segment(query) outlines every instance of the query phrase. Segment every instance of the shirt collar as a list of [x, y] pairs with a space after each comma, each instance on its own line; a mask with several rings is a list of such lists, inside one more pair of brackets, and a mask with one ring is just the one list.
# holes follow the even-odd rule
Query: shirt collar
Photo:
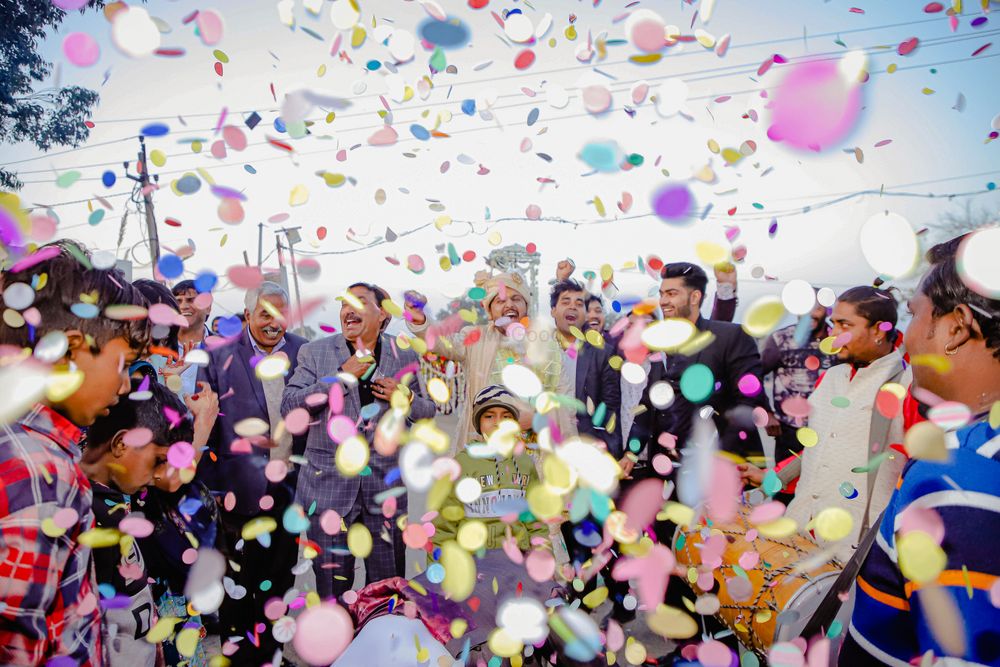
[[[246, 334], [255, 353], [264, 356], [268, 356], [260, 347], [250, 331], [249, 327], [245, 328]], [[286, 342], [284, 334], [282, 337], [272, 350], [271, 354], [275, 353], [285, 346]]]
[[75, 455], [79, 453], [78, 445], [82, 438], [82, 430], [66, 418], [47, 406], [40, 404], [36, 404], [33, 409], [18, 422], [22, 427], [51, 439], [62, 448]]

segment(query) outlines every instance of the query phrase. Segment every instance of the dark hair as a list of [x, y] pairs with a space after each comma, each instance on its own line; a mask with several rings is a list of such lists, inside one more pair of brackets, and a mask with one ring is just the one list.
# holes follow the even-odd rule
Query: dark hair
[[661, 279], [679, 278], [683, 279], [683, 285], [689, 289], [697, 290], [701, 292], [704, 298], [707, 288], [708, 280], [707, 276], [703, 269], [696, 265], [688, 262], [675, 262], [664, 265], [660, 272]]
[[[180, 309], [170, 288], [161, 283], [148, 279], [137, 279], [131, 284], [142, 293], [150, 304], [166, 304], [175, 311]], [[160, 344], [173, 350], [177, 349], [179, 344], [178, 339], [180, 329], [179, 325], [171, 325], [166, 336], [155, 340]]]
[[969, 288], [960, 276], [957, 266], [957, 254], [962, 242], [974, 242], [970, 233], [933, 246], [927, 253], [926, 257], [931, 266], [920, 283], [919, 290], [931, 300], [933, 316], [937, 318], [951, 312], [960, 304], [968, 305], [975, 320], [979, 325], [988, 348], [993, 350], [993, 357], [1000, 359], [1000, 301], [989, 298]]
[[[190, 442], [193, 438], [193, 419], [183, 401], [165, 386], [155, 381], [145, 378], [131, 380], [132, 393], [139, 391], [143, 383], [149, 384], [146, 389], [153, 395], [147, 400], [135, 400], [128, 396], [110, 408], [108, 415], [99, 417], [88, 429], [84, 449], [84, 457], [89, 461], [94, 461], [106, 451], [119, 431], [143, 427], [149, 429], [153, 435], [150, 442], [162, 445], [170, 445], [178, 441]], [[178, 416], [167, 415], [165, 408], [176, 412]]]
[[557, 281], [553, 286], [550, 293], [550, 308], [555, 308], [561, 295], [567, 292], [583, 292], [585, 295], [585, 300], [588, 295], [585, 288], [582, 283], [572, 279]]
[[[348, 290], [359, 287], [367, 289], [375, 295], [378, 307], [383, 310], [382, 302], [389, 299], [388, 292], [374, 283], [360, 282], [356, 282], [348, 286]], [[380, 329], [380, 333], [388, 327], [392, 319], [390, 314], [382, 323]]]
[[[38, 326], [26, 325], [20, 327], [0, 326], [0, 343], [22, 347], [33, 347], [36, 341], [50, 332], [76, 329], [93, 339], [92, 350], [96, 350], [115, 338], [124, 337], [133, 350], [144, 350], [149, 341], [150, 329], [147, 319], [114, 319], [106, 314], [109, 306], [123, 305], [146, 307], [148, 303], [143, 294], [133, 287], [118, 269], [94, 269], [88, 251], [75, 241], [65, 239], [43, 246], [34, 253], [15, 263], [7, 271], [0, 273], [0, 308], [7, 308], [1, 292], [18, 282], [32, 286], [33, 300], [31, 305], [40, 315]], [[97, 313], [89, 317], [78, 314], [81, 308], [92, 311], [95, 306]], [[43, 287], [35, 288], [44, 279]], [[86, 302], [81, 295], [88, 295]]]
[[885, 290], [870, 286], [859, 286], [848, 289], [837, 297], [837, 301], [852, 304], [857, 312], [873, 326], [881, 322], [889, 322], [894, 329], [887, 333], [887, 339], [894, 343], [898, 335], [896, 328], [898, 317], [898, 301], [892, 292], [895, 288]]
[[588, 294], [585, 300], [585, 309], [589, 310], [590, 305], [595, 302], [600, 305], [603, 311], [603, 302], [600, 296], [593, 294]]
[[186, 279], [181, 281], [172, 287], [171, 291], [173, 296], [175, 297], [179, 296], [188, 291], [193, 291], [198, 292], [195, 281], [190, 279]]

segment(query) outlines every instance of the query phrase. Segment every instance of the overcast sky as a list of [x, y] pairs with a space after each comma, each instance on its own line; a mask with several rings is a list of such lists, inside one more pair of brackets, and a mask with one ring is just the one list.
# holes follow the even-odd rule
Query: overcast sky
[[[420, 2], [362, 1], [360, 22], [368, 36], [361, 48], [351, 48], [351, 30], [338, 31], [329, 15], [347, 0], [320, 3], [318, 16], [289, 0], [297, 26], [282, 25], [277, 2], [222, 0], [212, 6], [225, 20], [219, 44], [205, 45], [185, 19], [203, 3], [150, 1], [145, 6], [162, 25], [162, 48], [181, 48], [184, 56], [127, 58], [111, 42], [111, 26], [101, 13], [72, 14], [42, 48], [59, 65], [59, 81], [97, 88], [101, 96], [90, 139], [80, 150], [45, 156], [29, 146], [5, 147], [2, 163], [19, 160], [24, 202], [55, 205], [63, 234], [136, 261], [135, 276], [149, 275], [143, 225], [132, 208], [119, 245], [120, 221], [129, 197], [108, 197], [113, 208], [96, 227], [86, 223], [95, 197], [129, 192], [121, 162], [135, 159], [140, 129], [151, 122], [167, 123], [171, 133], [146, 142], [167, 156], [154, 199], [164, 248], [196, 247], [185, 266], [191, 274], [206, 267], [221, 273], [248, 255], [256, 263], [259, 222], [265, 222], [265, 266], [276, 266], [274, 230], [283, 225], [302, 226], [301, 256], [315, 255], [322, 269], [318, 279], [302, 282], [304, 297], [333, 297], [355, 280], [379, 281], [398, 297], [403, 289], [417, 287], [438, 303], [467, 289], [493, 243], [535, 243], [541, 253], [543, 284], [560, 258], [571, 255], [582, 271], [613, 265], [620, 289], [643, 295], [654, 283], [624, 266], [654, 253], [666, 259], [696, 260], [699, 241], [727, 246], [726, 230], [735, 226], [748, 255], [739, 270], [745, 297], [780, 288], [750, 280], [755, 265], [778, 279], [801, 278], [838, 289], [874, 278], [857, 242], [860, 227], [871, 215], [886, 210], [902, 214], [915, 229], [931, 226], [942, 212], [964, 205], [964, 201], [868, 195], [825, 206], [840, 196], [863, 190], [946, 194], [979, 191], [1000, 180], [1000, 142], [986, 141], [1000, 104], [1000, 18], [974, 28], [979, 2], [967, 2], [954, 32], [944, 13], [926, 14], [921, 1], [770, 0], [765, 3], [718, 0], [708, 24], [696, 17], [698, 2], [578, 2], [574, 0], [496, 2], [476, 11], [458, 0], [438, 0], [438, 5], [470, 30], [470, 41], [444, 54], [457, 73], [436, 73], [428, 99], [393, 100], [393, 93], [429, 74], [430, 52], [417, 43], [414, 59], [389, 72], [390, 48], [377, 40], [395, 30], [415, 35], [421, 23], [433, 20]], [[864, 49], [871, 74], [859, 123], [845, 140], [819, 153], [797, 151], [767, 138], [769, 112], [761, 91], [772, 91], [791, 65], [806, 56], [828, 57]], [[576, 54], [588, 37], [625, 40], [626, 13], [650, 8], [687, 35], [700, 28], [716, 38], [731, 34], [731, 46], [723, 58], [694, 42], [665, 49], [660, 63], [639, 66], [628, 59], [639, 52], [630, 43], [607, 45], [606, 56], [581, 63]], [[273, 127], [286, 93], [304, 89], [350, 102], [329, 124], [321, 108], [310, 112], [312, 136], [294, 140]], [[649, 216], [651, 194], [669, 180], [688, 183], [705, 218], [676, 227]], [[204, 185], [196, 195], [176, 196], [169, 183], [196, 169], [246, 196], [244, 222], [233, 226], [219, 220], [219, 199]], [[633, 106], [630, 90], [641, 79], [655, 86], [671, 79], [686, 81], [690, 92], [680, 114], [664, 117], [649, 100]], [[584, 144], [613, 139], [625, 153], [639, 153], [644, 163], [632, 170], [594, 174], [578, 156]], [[535, 28], [551, 13], [552, 27], [534, 46], [511, 43], [491, 13], [520, 8]], [[102, 49], [97, 65], [80, 69], [65, 60], [62, 37], [78, 30], [96, 37]], [[223, 108], [251, 145], [217, 160], [209, 150]], [[594, 82], [611, 87], [614, 107], [600, 116], [585, 111], [578, 89]], [[707, 147], [712, 138], [725, 149], [756, 141], [757, 153], [730, 167]], [[368, 145], [388, 105], [399, 141], [390, 147]], [[478, 257], [445, 273], [438, 265], [441, 243]], [[508, 217], [524, 218], [530, 205], [576, 225], [542, 221], [496, 222]], [[242, 307], [239, 290], [218, 291], [216, 313]], [[465, 99], [492, 103], [492, 119], [462, 114]], [[523, 72], [513, 67], [516, 54], [530, 46], [537, 60]], [[996, 213], [1000, 200], [996, 192], [972, 198], [975, 205]], [[413, 123], [451, 135], [422, 141], [412, 135]], [[83, 175], [73, 186], [57, 188], [55, 177], [76, 168]], [[758, 76], [758, 67], [776, 53], [790, 61]], [[914, 36], [921, 42], [911, 55], [898, 56], [897, 45]], [[718, 175], [711, 185], [691, 179], [706, 164]], [[407, 257], [416, 254], [427, 266], [420, 276], [406, 269]], [[328, 187], [318, 172], [345, 175], [341, 187]], [[290, 196], [296, 188], [308, 190], [308, 201], [291, 207]], [[393, 242], [364, 249], [388, 230], [400, 236]], [[221, 78], [214, 69], [216, 48], [228, 57]], [[263, 119], [252, 132], [242, 122], [255, 109]], [[329, 52], [338, 36], [351, 64]], [[336, 321], [337, 306], [332, 300], [318, 320]], [[565, 107], [554, 108], [559, 86], [570, 95]], [[625, 192], [634, 200], [627, 215], [617, 210]], [[107, 168], [119, 178], [109, 189], [100, 180]], [[293, 154], [267, 143], [269, 137], [292, 145]], [[454, 221], [438, 230], [432, 223], [444, 214]], [[565, 37], [573, 13], [577, 40]], [[280, 213], [289, 215], [281, 225], [266, 222]], [[200, 155], [190, 149], [196, 138], [204, 143]], [[777, 234], [767, 234], [772, 218], [779, 220]]]

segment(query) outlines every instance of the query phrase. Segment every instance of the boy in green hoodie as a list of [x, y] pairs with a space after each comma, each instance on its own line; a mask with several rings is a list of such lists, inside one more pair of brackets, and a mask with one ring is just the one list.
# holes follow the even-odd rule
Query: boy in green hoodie
[[432, 539], [433, 545], [438, 546], [455, 537], [462, 522], [476, 520], [486, 525], [487, 537], [484, 548], [488, 550], [501, 548], [509, 527], [521, 550], [530, 549], [533, 536], [548, 539], [549, 529], [540, 522], [527, 523], [522, 520], [503, 522], [503, 517], [528, 513], [526, 494], [529, 485], [538, 478], [533, 458], [525, 452], [520, 437], [518, 401], [505, 389], [497, 384], [486, 387], [477, 394], [473, 407], [473, 425], [483, 441], [469, 443], [454, 458], [461, 468], [461, 475], [434, 521], [436, 531]]

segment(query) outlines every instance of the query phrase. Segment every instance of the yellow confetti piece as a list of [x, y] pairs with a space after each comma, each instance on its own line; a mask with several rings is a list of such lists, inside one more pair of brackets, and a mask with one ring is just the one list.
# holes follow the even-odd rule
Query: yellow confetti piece
[[760, 610], [755, 613], [754, 618], [756, 623], [765, 623], [769, 621], [772, 616], [772, 612], [769, 610]]
[[523, 647], [522, 643], [512, 636], [503, 628], [496, 628], [490, 633], [488, 641], [488, 645], [491, 651], [497, 656], [504, 658], [511, 658], [519, 654]]
[[896, 72], [898, 68], [897, 64], [896, 63], [892, 63], [888, 65], [887, 69], [887, 73], [891, 74]]
[[277, 527], [277, 522], [274, 518], [266, 516], [261, 516], [250, 520], [242, 527], [241, 536], [244, 540], [250, 540], [255, 539], [259, 536], [264, 534], [273, 532]]
[[898, 537], [896, 543], [900, 570], [906, 578], [917, 583], [928, 583], [935, 580], [944, 569], [947, 563], [947, 557], [944, 551], [930, 535], [920, 530], [912, 530]]
[[843, 539], [852, 533], [854, 521], [850, 513], [841, 507], [827, 507], [820, 511], [812, 521], [816, 532], [822, 539], [833, 542]]
[[158, 619], [154, 625], [147, 633], [145, 639], [149, 644], [158, 644], [164, 641], [173, 633], [174, 626], [183, 619], [170, 616], [165, 616]]
[[318, 78], [322, 78], [326, 74], [327, 70], [327, 68], [326, 64], [321, 64], [317, 69], [316, 75]]
[[1000, 401], [997, 401], [992, 405], [990, 410], [988, 419], [991, 427], [995, 429], [1000, 427]]
[[452, 223], [452, 218], [447, 215], [439, 215], [434, 221], [435, 228], [440, 231], [445, 227]]
[[101, 548], [114, 546], [118, 544], [122, 534], [117, 529], [95, 527], [80, 534], [78, 540], [81, 545], [92, 548]]
[[445, 577], [441, 584], [442, 591], [452, 599], [461, 602], [468, 598], [473, 591], [476, 579], [476, 567], [472, 556], [455, 541], [450, 540], [442, 544], [440, 562], [445, 570]]
[[228, 232], [221, 237], [219, 245], [221, 247], [225, 246], [228, 240]]
[[340, 443], [336, 450], [335, 457], [335, 463], [339, 472], [346, 477], [354, 477], [361, 473], [368, 464], [370, 455], [369, 446], [365, 438], [355, 435]]
[[587, 331], [584, 335], [586, 341], [593, 346], [599, 349], [603, 349], [605, 343], [603, 335], [599, 331], [591, 329]]
[[757, 300], [752, 304], [744, 317], [742, 325], [745, 332], [754, 338], [760, 338], [771, 332], [783, 319], [786, 311], [780, 297], [774, 296], [767, 296]]
[[655, 517], [659, 520], [668, 520], [680, 526], [690, 526], [695, 517], [695, 511], [689, 506], [677, 502], [669, 501], [664, 507]]
[[416, 591], [422, 596], [426, 596], [427, 594], [426, 588], [416, 580], [408, 580], [408, 585]]
[[361, 47], [366, 40], [367, 34], [364, 28], [360, 25], [355, 25], [352, 31], [351, 40], [351, 46], [356, 49]]
[[[334, 188], [337, 188], [343, 185], [346, 181], [346, 177], [342, 174], [337, 173], [323, 172], [322, 176], [327, 186]], [[308, 192], [306, 192], [305, 197], [308, 198]], [[304, 186], [296, 186], [301, 187], [304, 189]], [[300, 202], [305, 204], [305, 201]], [[293, 203], [292, 205], [297, 205]]]
[[931, 95], [935, 93], [934, 89], [929, 88], [925, 87], [921, 90], [924, 95]]
[[450, 389], [443, 379], [435, 377], [427, 382], [427, 389], [428, 393], [433, 400], [440, 404], [446, 404], [450, 399]]
[[41, 525], [42, 532], [47, 536], [54, 539], [60, 537], [66, 533], [66, 529], [56, 525], [51, 517], [48, 517], [42, 520]]
[[647, 651], [644, 645], [633, 638], [635, 637], [629, 637], [626, 645], [625, 652], [626, 661], [632, 665], [640, 665], [646, 661]]
[[77, 391], [83, 385], [85, 378], [84, 372], [78, 370], [70, 371], [56, 372], [52, 373], [48, 376], [46, 388], [46, 396], [49, 401], [53, 403], [60, 403], [64, 401]]
[[460, 545], [469, 552], [473, 552], [477, 551], [485, 545], [488, 537], [488, 531], [486, 526], [482, 521], [470, 520], [462, 523], [457, 533], [456, 538]]
[[586, 595], [583, 599], [584, 604], [591, 609], [594, 609], [601, 605], [608, 597], [609, 592], [607, 586], [600, 586]]
[[200, 639], [200, 630], [197, 628], [183, 628], [177, 635], [174, 643], [179, 653], [183, 656], [189, 658], [193, 657], [196, 651], [198, 643]]
[[703, 263], [711, 265], [726, 261], [729, 256], [729, 252], [724, 246], [712, 242], [702, 241], [697, 243], [695, 247], [696, 253]]
[[788, 517], [782, 517], [773, 521], [758, 525], [758, 532], [765, 537], [778, 539], [787, 537], [795, 533], [797, 529], [797, 525], [795, 521]]
[[647, 625], [655, 634], [668, 639], [686, 639], [694, 636], [699, 630], [698, 623], [690, 616], [679, 609], [660, 604], [652, 614], [647, 615]]
[[911, 364], [919, 366], [927, 366], [931, 368], [939, 374], [945, 374], [950, 373], [953, 367], [951, 360], [944, 355], [934, 354], [917, 354], [911, 356]]
[[303, 185], [299, 184], [292, 188], [289, 197], [289, 206], [299, 206], [308, 202], [309, 198], [309, 190]]
[[606, 213], [605, 206], [599, 196], [594, 196], [593, 202], [598, 213], [601, 217], [605, 217]]
[[193, 141], [190, 145], [191, 151], [196, 154], [200, 153], [203, 149], [203, 145], [201, 141]]
[[534, 516], [540, 519], [545, 520], [557, 517], [561, 513], [563, 505], [562, 497], [552, 492], [547, 484], [535, 484], [528, 489], [527, 498], [529, 508]]
[[357, 558], [366, 558], [370, 555], [373, 545], [373, 539], [371, 534], [367, 527], [362, 523], [355, 523], [350, 526], [347, 535], [347, 542], [349, 551]]
[[499, 245], [502, 241], [502, 237], [499, 232], [493, 231], [488, 237], [488, 241], [490, 245], [495, 246]]
[[803, 445], [803, 447], [810, 448], [818, 444], [819, 437], [816, 431], [807, 427], [801, 427], [796, 432], [796, 437], [799, 443]]
[[476, 312], [470, 309], [460, 309], [458, 314], [463, 321], [470, 323], [474, 323], [478, 320], [478, 316]]
[[650, 53], [648, 54], [634, 54], [629, 57], [629, 61], [638, 64], [653, 64], [659, 62], [662, 58], [662, 53]]
[[912, 458], [936, 461], [944, 461], [948, 458], [945, 440], [945, 431], [931, 421], [914, 424], [904, 435], [904, 444], [908, 455]]
[[722, 156], [727, 164], [735, 164], [742, 160], [744, 156], [741, 152], [735, 149], [731, 148], [727, 148], [722, 151]]

